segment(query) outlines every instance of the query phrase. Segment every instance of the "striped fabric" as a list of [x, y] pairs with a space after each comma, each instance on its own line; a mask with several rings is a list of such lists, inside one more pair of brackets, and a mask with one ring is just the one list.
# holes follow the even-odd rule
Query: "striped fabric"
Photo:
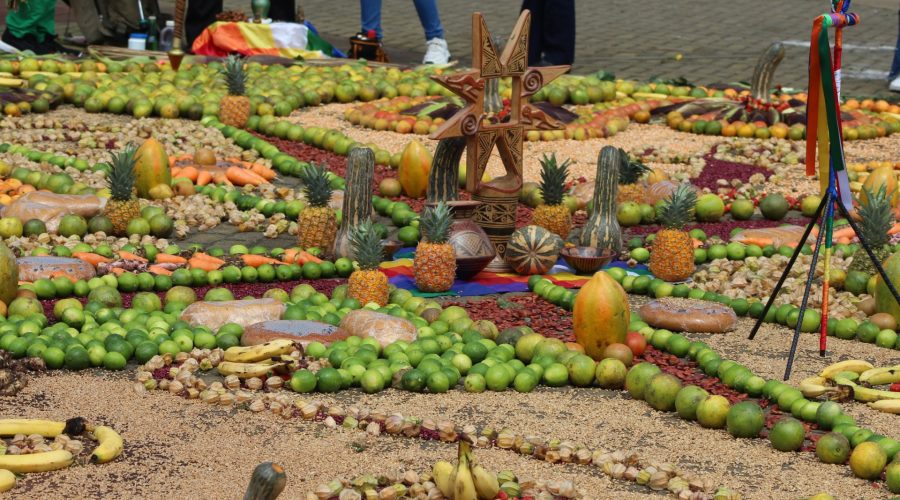
[[258, 55], [269, 55], [290, 58], [317, 59], [338, 54], [330, 44], [319, 37], [314, 31], [304, 24], [277, 22], [266, 24], [226, 22], [216, 22], [205, 29], [193, 43], [192, 50], [197, 55], [224, 57], [231, 53], [238, 53], [245, 56]]

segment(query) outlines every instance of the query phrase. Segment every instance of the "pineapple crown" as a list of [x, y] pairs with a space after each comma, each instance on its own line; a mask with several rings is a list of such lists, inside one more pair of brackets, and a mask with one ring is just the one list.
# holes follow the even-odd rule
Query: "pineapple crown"
[[301, 178], [304, 184], [303, 191], [310, 206], [315, 207], [325, 207], [331, 199], [333, 190], [324, 164], [320, 165], [311, 164], [305, 167], [301, 173]]
[[858, 213], [860, 217], [859, 225], [861, 233], [861, 237], [874, 247], [878, 248], [888, 243], [890, 239], [888, 233], [893, 223], [893, 216], [891, 200], [892, 194], [887, 193], [886, 186], [882, 184], [874, 193], [870, 188], [863, 187], [863, 201], [857, 199], [859, 206]]
[[450, 209], [446, 202], [441, 201], [435, 206], [426, 208], [421, 218], [420, 223], [424, 240], [430, 243], [438, 244], [442, 244], [446, 243], [449, 237], [449, 231], [452, 220]]
[[667, 228], [681, 230], [688, 221], [690, 220], [697, 201], [697, 195], [692, 186], [686, 183], [681, 183], [675, 190], [667, 200], [661, 209], [659, 215], [662, 225]]
[[619, 179], [618, 183], [622, 185], [634, 184], [638, 182], [641, 177], [651, 169], [639, 161], [632, 161], [630, 157], [623, 149], [619, 148], [619, 150], [625, 160], [619, 170]]
[[554, 152], [548, 157], [545, 153], [540, 162], [542, 167], [540, 189], [544, 202], [548, 205], [561, 205], [562, 203], [570, 162], [569, 158], [559, 165]]
[[228, 56], [224, 66], [223, 72], [229, 95], [241, 96], [245, 94], [246, 83], [248, 78], [243, 66], [243, 61], [241, 57], [232, 54]]
[[371, 221], [367, 220], [352, 228], [350, 234], [350, 241], [353, 252], [361, 270], [373, 270], [377, 269], [383, 259], [383, 248], [380, 236], [374, 225]]
[[119, 201], [126, 201], [132, 199], [132, 192], [135, 180], [134, 168], [136, 160], [135, 156], [137, 148], [133, 143], [129, 143], [120, 151], [111, 153], [111, 169], [107, 178], [108, 185], [111, 193], [111, 199]]

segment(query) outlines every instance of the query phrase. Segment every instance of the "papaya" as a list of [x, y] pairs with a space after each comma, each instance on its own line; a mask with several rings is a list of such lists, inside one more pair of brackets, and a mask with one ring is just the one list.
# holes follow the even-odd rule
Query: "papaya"
[[162, 184], [169, 186], [171, 182], [171, 172], [167, 154], [162, 144], [152, 137], [144, 141], [137, 150], [135, 155], [136, 161], [134, 169], [135, 175], [135, 187], [139, 198], [150, 198], [152, 189], [156, 186]]
[[[875, 278], [875, 288], [874, 292], [875, 304], [875, 308], [878, 313], [886, 313], [890, 314], [900, 323], [900, 306], [894, 298], [893, 295], [881, 276], [876, 273]], [[895, 253], [883, 262], [883, 266], [887, 275], [895, 287], [900, 291], [900, 253]]]
[[398, 179], [405, 195], [411, 198], [421, 198], [425, 196], [428, 185], [429, 176], [432, 162], [432, 155], [419, 141], [413, 140], [407, 144], [402, 153], [398, 170]]
[[885, 187], [885, 191], [890, 198], [892, 206], [896, 206], [900, 195], [896, 178], [892, 167], [888, 166], [876, 169], [867, 176], [862, 186], [859, 198], [861, 204], [865, 204], [869, 201], [865, 190], [876, 193], [883, 184]]
[[584, 347], [585, 353], [596, 360], [601, 360], [604, 349], [609, 345], [615, 343], [625, 343], [628, 325], [630, 324], [630, 310], [626, 293], [620, 284], [604, 271], [598, 271], [577, 294], [573, 309], [573, 325], [576, 341]]
[[0, 300], [7, 306], [16, 296], [18, 287], [19, 275], [19, 270], [16, 258], [10, 249], [2, 243], [0, 243]]

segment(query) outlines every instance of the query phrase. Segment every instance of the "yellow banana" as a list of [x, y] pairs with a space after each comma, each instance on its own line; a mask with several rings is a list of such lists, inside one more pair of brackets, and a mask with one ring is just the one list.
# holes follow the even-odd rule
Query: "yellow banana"
[[252, 346], [242, 347], [235, 346], [227, 349], [224, 354], [225, 361], [247, 363], [252, 363], [261, 361], [285, 354], [287, 354], [294, 350], [295, 346], [294, 342], [288, 339], [276, 339], [265, 343]]
[[493, 500], [499, 493], [500, 486], [496, 476], [479, 465], [475, 465], [471, 468], [474, 484], [479, 500]]
[[900, 392], [896, 392], [874, 389], [857, 385], [852, 386], [853, 392], [853, 396], [856, 401], [869, 403], [870, 402], [876, 402], [882, 400], [900, 400]]
[[0, 469], [0, 493], [8, 491], [15, 487], [16, 483], [16, 479], [15, 475], [11, 472], [4, 469]]
[[853, 382], [857, 382], [859, 380], [860, 374], [855, 372], [849, 371], [842, 371], [835, 375], [833, 379], [840, 377], [842, 377]]
[[118, 457], [123, 451], [124, 445], [122, 438], [114, 429], [106, 426], [96, 426], [93, 431], [93, 436], [99, 443], [91, 456], [91, 461], [95, 463], [106, 463], [111, 461]]
[[73, 463], [74, 457], [69, 451], [63, 450], [57, 450], [53, 451], [18, 455], [0, 455], [0, 469], [5, 469], [14, 473], [25, 473], [44, 472], [56, 470], [67, 467]]
[[432, 472], [433, 479], [436, 486], [445, 497], [452, 498], [453, 490], [453, 484], [451, 481], [454, 469], [452, 463], [445, 461], [439, 461], [434, 464]]
[[883, 367], [870, 369], [859, 375], [859, 383], [866, 383], [870, 385], [885, 385], [900, 382], [900, 365], [896, 365], [891, 367]]
[[875, 367], [870, 363], [863, 360], [845, 360], [833, 364], [825, 368], [819, 375], [827, 379], [832, 379], [834, 376], [843, 371], [851, 371], [856, 373], [860, 373]]
[[63, 433], [65, 426], [65, 422], [48, 420], [30, 419], [4, 419], [0, 421], [0, 436], [13, 436], [17, 434], [26, 434], [24, 435], [38, 434], [45, 437], [55, 437]]
[[27, 81], [22, 79], [14, 78], [2, 77], [0, 80], [0, 86], [6, 87], [10, 87], [21, 88], [27, 86]]
[[876, 410], [888, 413], [895, 414], [900, 414], [900, 399], [885, 399], [874, 402], [868, 403], [868, 406]]
[[24, 78], [30, 78], [33, 76], [41, 75], [53, 78], [58, 76], [58, 74], [53, 72], [41, 71], [21, 71], [20, 76]]
[[282, 363], [240, 363], [224, 361], [219, 363], [217, 369], [220, 374], [225, 376], [234, 374], [240, 378], [251, 378], [264, 376], [276, 368], [285, 365]]
[[813, 376], [802, 380], [799, 385], [799, 389], [806, 398], [815, 398], [824, 394], [835, 391], [836, 389], [830, 386], [824, 385], [828, 382], [824, 377], [818, 376]]
[[[464, 453], [460, 458], [457, 467], [457, 471], [454, 486], [454, 491], [453, 500], [478, 500], [478, 496], [476, 491], [472, 474], [469, 464], [468, 453]], [[460, 447], [465, 446], [468, 451], [469, 444], [464, 441], [460, 441]]]

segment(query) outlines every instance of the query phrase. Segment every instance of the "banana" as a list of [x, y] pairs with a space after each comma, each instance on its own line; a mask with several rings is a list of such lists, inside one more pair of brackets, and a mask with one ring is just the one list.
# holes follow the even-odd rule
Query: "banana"
[[836, 379], [838, 377], [843, 377], [853, 382], [857, 382], [859, 380], [860, 374], [855, 372], [849, 371], [842, 371], [837, 374], [832, 378]]
[[0, 86], [5, 87], [23, 88], [27, 85], [27, 81], [22, 79], [14, 78], [2, 77], [4, 78], [0, 78]]
[[866, 383], [870, 385], [885, 385], [900, 382], [900, 365], [896, 365], [891, 367], [884, 367], [869, 369], [859, 375], [859, 383]]
[[454, 468], [450, 462], [444, 461], [439, 461], [434, 464], [432, 472], [433, 479], [436, 486], [445, 497], [452, 498], [453, 490], [453, 484], [451, 481]]
[[124, 444], [120, 435], [112, 428], [105, 426], [96, 426], [93, 431], [93, 436], [99, 443], [91, 456], [91, 461], [100, 464], [109, 462], [115, 459], [123, 452]]
[[475, 487], [479, 500], [492, 500], [498, 496], [500, 486], [496, 476], [479, 465], [474, 465], [471, 469]]
[[835, 375], [843, 371], [851, 371], [857, 373], [861, 373], [875, 367], [870, 363], [863, 360], [845, 360], [833, 364], [825, 368], [819, 375], [827, 379], [833, 379]]
[[284, 365], [284, 363], [267, 363], [263, 362], [257, 363], [240, 363], [223, 361], [216, 367], [219, 373], [225, 376], [234, 374], [240, 378], [246, 378], [261, 377], [266, 375], [276, 368]]
[[11, 472], [4, 469], [0, 469], [0, 493], [8, 491], [15, 487], [16, 483], [16, 479], [15, 475]]
[[857, 385], [853, 385], [853, 396], [856, 401], [869, 403], [884, 400], [900, 400], [900, 392], [896, 392], [874, 389]]
[[236, 346], [228, 348], [225, 352], [224, 357], [225, 361], [247, 363], [254, 363], [289, 353], [294, 350], [295, 346], [294, 342], [288, 339], [276, 339], [271, 341], [253, 346], [241, 347]]
[[799, 385], [799, 389], [806, 398], [815, 398], [827, 393], [836, 391], [837, 390], [833, 387], [825, 385], [827, 381], [824, 377], [818, 376], [813, 376], [802, 380]]
[[2, 419], [0, 422], [0, 436], [13, 436], [17, 434], [26, 434], [24, 435], [38, 434], [44, 437], [55, 437], [63, 433], [65, 426], [65, 422], [48, 420], [30, 419]]
[[[457, 471], [454, 485], [453, 496], [453, 500], [478, 500], [478, 496], [476, 491], [472, 474], [469, 464], [468, 454], [466, 451], [460, 458], [457, 467]], [[468, 442], [460, 441], [461, 449], [463, 446], [464, 442], [468, 452]]]
[[876, 410], [888, 413], [896, 414], [900, 414], [900, 399], [885, 399], [874, 402], [868, 403], [868, 406]]
[[25, 473], [44, 472], [56, 470], [67, 467], [73, 463], [74, 457], [69, 451], [63, 450], [56, 450], [54, 451], [17, 455], [4, 455], [0, 456], [0, 469], [5, 469], [14, 473]]

